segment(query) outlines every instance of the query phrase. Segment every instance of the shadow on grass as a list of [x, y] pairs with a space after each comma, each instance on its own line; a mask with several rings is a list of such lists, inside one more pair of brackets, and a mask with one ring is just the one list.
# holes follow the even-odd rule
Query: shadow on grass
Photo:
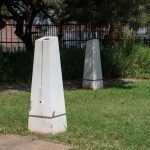
[[[104, 89], [110, 88], [125, 89], [132, 89], [136, 87], [134, 84], [131, 84], [137, 82], [137, 80], [133, 79], [115, 79], [113, 80], [104, 80]], [[64, 86], [65, 90], [77, 90], [82, 89], [82, 80], [76, 80], [72, 81], [66, 81], [64, 82]]]
[[105, 80], [104, 83], [104, 88], [112, 88], [121, 89], [125, 89], [129, 90], [137, 87], [132, 83], [138, 82], [138, 80], [132, 79], [115, 79], [113, 80]]
[[122, 89], [130, 90], [131, 89], [136, 88], [136, 86], [134, 85], [127, 85], [130, 83], [124, 82], [125, 83], [116, 84], [104, 87], [105, 88], [109, 89], [108, 88]]
[[[129, 90], [134, 88], [136, 87], [133, 83], [138, 82], [132, 79], [128, 80], [130, 79], [115, 79], [113, 80], [104, 80], [104, 89], [112, 88], [121, 89], [125, 89]], [[16, 84], [12, 85], [4, 84], [0, 84], [0, 93], [5, 92], [30, 92], [31, 90], [31, 85], [27, 84]], [[78, 90], [82, 89], [82, 80], [72, 80], [70, 81], [64, 81], [64, 89], [67, 90]]]
[[25, 84], [0, 84], [0, 93], [9, 93], [24, 92], [30, 92], [31, 87], [29, 86], [31, 85]]

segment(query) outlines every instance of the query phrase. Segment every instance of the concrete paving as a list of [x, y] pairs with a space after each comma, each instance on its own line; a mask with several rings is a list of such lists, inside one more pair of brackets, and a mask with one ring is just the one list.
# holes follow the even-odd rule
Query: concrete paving
[[39, 140], [34, 140], [30, 137], [26, 137], [10, 135], [0, 135], [0, 150], [69, 150], [69, 146], [61, 144], [53, 143], [55, 142], [50, 142]]

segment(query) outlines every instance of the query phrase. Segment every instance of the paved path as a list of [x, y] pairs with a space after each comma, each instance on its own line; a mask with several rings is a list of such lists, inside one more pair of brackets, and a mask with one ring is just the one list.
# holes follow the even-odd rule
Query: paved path
[[30, 137], [25, 137], [10, 135], [0, 135], [0, 150], [69, 150], [69, 146], [63, 145], [64, 144], [59, 144], [51, 142], [44, 141], [40, 140], [34, 140]]

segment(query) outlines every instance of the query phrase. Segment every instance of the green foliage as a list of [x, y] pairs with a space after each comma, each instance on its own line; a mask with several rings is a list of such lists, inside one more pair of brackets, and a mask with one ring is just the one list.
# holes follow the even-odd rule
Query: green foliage
[[5, 52], [4, 53], [1, 49], [0, 51], [0, 82], [10, 83], [11, 82], [15, 83], [20, 82], [18, 83], [30, 82], [31, 80], [32, 75], [33, 57], [33, 52], [32, 50], [27, 52], [25, 51]]
[[82, 78], [84, 63], [84, 55], [85, 51], [81, 49], [73, 47], [71, 48], [65, 48], [61, 49], [60, 54], [61, 52], [61, 60], [62, 66], [63, 78], [68, 80], [69, 79], [80, 79]]
[[111, 48], [107, 48], [103, 50], [102, 51], [102, 61], [103, 71], [104, 77], [108, 78], [123, 77], [143, 78], [150, 78], [150, 48], [148, 47], [140, 46], [136, 45], [132, 46], [126, 45], [128, 46], [120, 46]]
[[65, 6], [66, 6], [64, 10], [68, 15], [72, 16], [71, 19], [75, 20], [81, 23], [91, 23], [91, 21], [96, 24], [101, 25], [107, 26], [111, 24], [119, 25], [129, 25], [131, 28], [135, 27], [137, 28], [143, 26], [149, 25], [150, 19], [150, 5], [149, 0], [101, 0], [75, 0], [77, 1], [71, 0], [65, 0]]
[[[101, 51], [102, 66], [103, 70], [103, 74], [104, 78], [115, 78], [122, 77], [143, 78], [150, 78], [150, 48], [145, 46], [135, 45], [131, 43], [127, 43], [123, 45], [105, 48]], [[82, 79], [83, 73], [84, 62], [84, 58], [85, 50], [80, 49], [76, 48], [71, 48], [67, 49], [67, 48], [61, 50], [62, 70], [64, 79]]]
[[[142, 46], [134, 45], [136, 46], [129, 46], [121, 45], [123, 46], [118, 46], [111, 48], [106, 48], [101, 51], [103, 74], [104, 78], [130, 77], [137, 78], [150, 78], [150, 48]], [[0, 54], [0, 82], [8, 83], [12, 82], [16, 83], [19, 82], [21, 83], [26, 82], [30, 83], [31, 81], [32, 74], [33, 60], [33, 52], [32, 50], [27, 52], [23, 51], [7, 52], [3, 52], [1, 49]], [[84, 62], [85, 54], [85, 50], [73, 47], [71, 48], [65, 48], [61, 49], [60, 53], [61, 57], [61, 61], [63, 77], [64, 80], [81, 79], [82, 79], [83, 74]]]
[[57, 6], [63, 3], [63, 0], [43, 0], [43, 1], [46, 5], [50, 7], [53, 6]]
[[[33, 52], [32, 50], [24, 51], [20, 51], [22, 50], [11, 52], [7, 50], [7, 52], [3, 52], [1, 48], [0, 53], [0, 82], [9, 83], [16, 83], [18, 82], [20, 83], [29, 82], [27, 83], [31, 82], [32, 73], [33, 59]], [[82, 78], [84, 62], [84, 50], [83, 50], [76, 48], [62, 48], [60, 52], [61, 57], [62, 67], [63, 78], [67, 80], [70, 79], [75, 79]]]

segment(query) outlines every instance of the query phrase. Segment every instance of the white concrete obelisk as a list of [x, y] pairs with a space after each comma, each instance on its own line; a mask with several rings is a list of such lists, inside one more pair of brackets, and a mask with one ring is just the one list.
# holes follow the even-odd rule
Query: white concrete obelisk
[[65, 132], [67, 129], [66, 112], [65, 107], [64, 92], [62, 78], [61, 66], [59, 48], [58, 38], [56, 37], [43, 37], [35, 42], [34, 67], [33, 65], [33, 69], [32, 83], [31, 96], [31, 107], [29, 112], [29, 116], [28, 129], [32, 132], [42, 133], [46, 134], [50, 133], [51, 134], [56, 134], [61, 132]]
[[84, 66], [84, 71], [82, 87], [85, 88], [92, 89], [96, 89], [103, 88], [103, 80], [102, 71], [101, 62], [100, 51], [99, 40], [97, 39], [92, 39], [88, 41], [86, 47], [85, 61]]

